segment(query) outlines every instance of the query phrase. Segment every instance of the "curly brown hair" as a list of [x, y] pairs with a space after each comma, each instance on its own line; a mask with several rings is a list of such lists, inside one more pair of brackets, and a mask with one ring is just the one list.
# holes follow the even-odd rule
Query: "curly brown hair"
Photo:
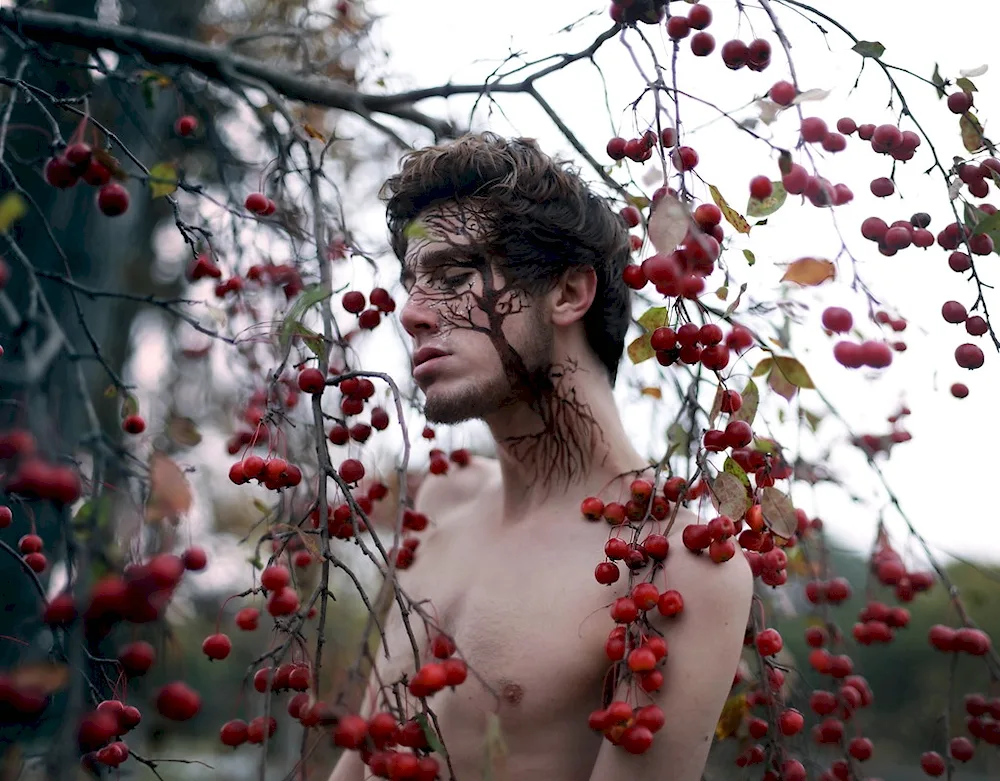
[[594, 193], [568, 161], [556, 160], [542, 152], [533, 138], [506, 139], [494, 133], [467, 134], [453, 141], [411, 152], [405, 157], [400, 171], [385, 182], [380, 195], [387, 204], [387, 220], [394, 252], [402, 262], [408, 245], [408, 226], [427, 208], [446, 203], [474, 203], [477, 214], [488, 217], [483, 243], [490, 253], [502, 259], [501, 271], [507, 282], [521, 286], [534, 296], [551, 290], [565, 270], [589, 266], [596, 271], [597, 287], [595, 298], [583, 320], [587, 342], [607, 370], [612, 386], [615, 382], [630, 318], [631, 294], [622, 277], [631, 252], [626, 225], [607, 200]]

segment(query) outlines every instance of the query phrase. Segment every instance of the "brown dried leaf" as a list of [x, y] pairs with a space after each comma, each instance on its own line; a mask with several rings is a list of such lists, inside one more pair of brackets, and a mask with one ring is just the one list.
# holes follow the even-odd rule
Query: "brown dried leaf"
[[743, 517], [750, 505], [750, 500], [747, 494], [747, 490], [738, 477], [727, 472], [722, 472], [712, 481], [710, 494], [714, 505], [719, 513], [735, 520]]
[[641, 395], [645, 396], [649, 396], [656, 399], [662, 399], [662, 392], [660, 388], [654, 387], [645, 387], [640, 390]]
[[797, 518], [794, 506], [790, 498], [774, 487], [769, 486], [764, 488], [762, 492], [761, 503], [764, 518], [771, 530], [777, 535], [787, 539], [794, 535], [797, 529]]
[[792, 282], [804, 286], [815, 286], [836, 278], [836, 266], [828, 260], [806, 257], [790, 263], [781, 279], [782, 282]]
[[647, 229], [649, 239], [659, 254], [669, 254], [680, 244], [689, 229], [689, 221], [687, 209], [676, 197], [666, 195], [654, 205]]
[[26, 688], [41, 692], [47, 695], [64, 688], [68, 685], [70, 676], [68, 665], [43, 662], [23, 665], [13, 670], [8, 673], [14, 686], [21, 688]]
[[201, 442], [202, 438], [196, 424], [191, 418], [180, 416], [173, 416], [167, 421], [166, 432], [168, 437], [176, 444], [185, 447], [193, 447], [197, 445]]
[[307, 122], [303, 126], [304, 131], [312, 138], [322, 141], [326, 141], [325, 135], [318, 130]]
[[183, 472], [174, 461], [161, 452], [155, 450], [150, 459], [150, 479], [151, 491], [146, 510], [146, 519], [150, 522], [157, 522], [167, 519], [174, 520], [190, 509], [193, 497], [189, 483]]
[[768, 384], [774, 391], [790, 402], [798, 390], [796, 385], [791, 382], [783, 375], [781, 371], [772, 368], [768, 375]]

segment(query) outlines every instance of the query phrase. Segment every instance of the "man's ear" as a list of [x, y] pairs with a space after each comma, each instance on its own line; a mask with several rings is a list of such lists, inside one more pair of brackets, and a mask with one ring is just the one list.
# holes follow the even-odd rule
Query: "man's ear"
[[597, 279], [595, 270], [590, 267], [580, 267], [566, 270], [550, 294], [550, 315], [553, 325], [566, 326], [582, 320], [594, 300], [597, 290]]

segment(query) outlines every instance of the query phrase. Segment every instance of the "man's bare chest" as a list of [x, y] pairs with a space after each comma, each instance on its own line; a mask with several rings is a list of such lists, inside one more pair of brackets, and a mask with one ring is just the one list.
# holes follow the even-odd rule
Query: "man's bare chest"
[[594, 566], [602, 560], [607, 528], [547, 529], [486, 535], [452, 527], [429, 537], [419, 549], [414, 567], [400, 576], [400, 587], [416, 604], [405, 625], [398, 605], [391, 611], [386, 627], [386, 643], [393, 657], [382, 673], [393, 680], [404, 672], [412, 676], [415, 666], [413, 644], [419, 649], [422, 663], [432, 658], [430, 643], [438, 632], [450, 636], [470, 669], [469, 680], [459, 688], [451, 708], [462, 706], [472, 713], [514, 708], [523, 720], [552, 719], [562, 710], [598, 707], [602, 680], [608, 664], [602, 649], [611, 625], [607, 611], [601, 608], [612, 600], [611, 592], [593, 579]]

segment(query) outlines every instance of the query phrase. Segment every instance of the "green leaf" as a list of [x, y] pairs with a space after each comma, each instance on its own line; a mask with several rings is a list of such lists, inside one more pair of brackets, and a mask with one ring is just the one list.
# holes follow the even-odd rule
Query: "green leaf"
[[139, 403], [137, 398], [131, 394], [127, 394], [122, 404], [121, 417], [123, 419], [131, 415], [139, 414]]
[[404, 230], [404, 236], [407, 240], [422, 239], [429, 237], [429, 233], [424, 224], [417, 220], [413, 220], [408, 224]]
[[956, 85], [966, 93], [970, 93], [978, 91], [973, 82], [969, 78], [963, 77], [956, 80]]
[[633, 364], [641, 363], [655, 356], [655, 351], [651, 345], [649, 333], [645, 333], [629, 344], [627, 349], [627, 353]]
[[0, 233], [7, 233], [10, 228], [27, 213], [27, 204], [24, 198], [18, 192], [7, 192], [0, 200]]
[[754, 253], [748, 249], [744, 249], [743, 253], [748, 263], [748, 265], [752, 267], [756, 263], [756, 259]]
[[298, 336], [310, 351], [318, 358], [322, 358], [323, 345], [324, 341], [323, 336], [313, 331], [300, 323], [296, 322], [290, 326], [289, 339]]
[[171, 162], [159, 162], [150, 169], [148, 183], [153, 198], [161, 197], [169, 195], [177, 190], [178, 182], [176, 165]]
[[496, 713], [490, 712], [487, 717], [486, 733], [483, 744], [483, 776], [486, 781], [491, 781], [494, 777], [494, 772], [498, 772], [500, 778], [504, 778], [506, 774], [506, 758], [509, 752], [503, 736], [499, 718]]
[[668, 428], [667, 437], [669, 442], [683, 448], [686, 448], [690, 439], [688, 430], [678, 423], [674, 423]]
[[751, 486], [750, 481], [744, 469], [734, 460], [730, 457], [727, 457], [723, 467], [723, 471], [736, 477], [748, 490]]
[[941, 77], [938, 64], [936, 62], [931, 80], [937, 90], [939, 99], [942, 99], [946, 97], [946, 93], [944, 88], [946, 84], [945, 80]]
[[420, 725], [428, 744], [433, 751], [443, 757], [447, 758], [448, 754], [436, 731], [432, 728], [425, 713], [420, 713], [416, 715], [414, 720]]
[[646, 331], [651, 332], [657, 328], [666, 325], [667, 319], [667, 307], [653, 307], [648, 310], [639, 317], [638, 322]]
[[992, 236], [995, 232], [1000, 231], [1000, 211], [992, 215], [986, 215], [984, 211], [980, 213], [984, 216], [974, 222], [973, 235], [988, 234]]
[[754, 448], [758, 451], [767, 454], [776, 454], [778, 450], [776, 443], [772, 440], [764, 438], [760, 438], [754, 437]]
[[813, 433], [817, 431], [819, 423], [822, 421], [823, 417], [806, 409], [801, 409], [801, 416], [806, 421]]
[[752, 377], [758, 377], [768, 373], [772, 369], [773, 361], [771, 357], [766, 357], [756, 366], [752, 374]]
[[742, 420], [752, 424], [755, 418], [760, 399], [758, 386], [750, 379], [747, 384], [741, 395], [742, 399], [742, 404], [739, 410], [729, 417], [732, 420]]
[[851, 49], [863, 57], [877, 59], [881, 57], [885, 52], [885, 48], [880, 42], [858, 41]]
[[316, 284], [305, 288], [285, 316], [279, 329], [279, 340], [280, 350], [283, 355], [286, 351], [293, 332], [301, 325], [301, 319], [309, 309], [331, 296], [332, 292], [325, 289], [322, 284]]
[[758, 218], [761, 217], [766, 217], [776, 212], [785, 202], [787, 198], [787, 192], [782, 182], [778, 181], [772, 181], [772, 193], [768, 198], [761, 200], [750, 198], [746, 210], [747, 216]]
[[797, 359], [787, 356], [773, 356], [775, 365], [787, 381], [799, 388], [814, 389], [815, 387], [812, 380], [804, 366]]
[[763, 489], [761, 500], [761, 507], [764, 518], [771, 530], [779, 536], [786, 539], [792, 537], [797, 529], [797, 518], [794, 506], [790, 498], [774, 487], [769, 486]]
[[650, 199], [644, 196], [627, 194], [625, 197], [627, 202], [640, 210], [640, 211], [645, 209], [651, 204]]

